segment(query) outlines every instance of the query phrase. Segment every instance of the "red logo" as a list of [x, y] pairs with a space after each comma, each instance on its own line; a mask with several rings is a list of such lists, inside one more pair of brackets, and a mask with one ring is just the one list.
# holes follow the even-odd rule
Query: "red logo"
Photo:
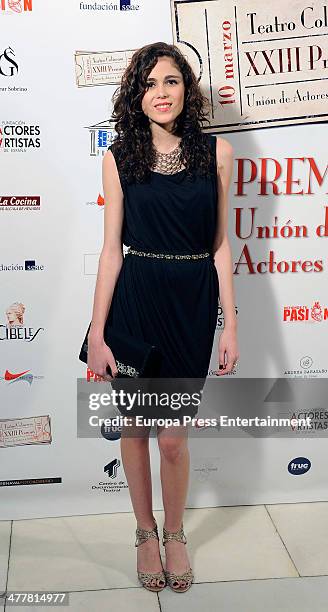
[[30, 371], [28, 370], [17, 374], [13, 374], [7, 370], [6, 369], [5, 376], [6, 377], [4, 377], [6, 381], [13, 380], [18, 378], [22, 376], [28, 372]]
[[31, 12], [32, 10], [32, 0], [0, 0], [0, 9], [4, 11], [6, 10], [10, 10], [13, 12], [19, 13], [26, 12]]
[[283, 322], [320, 322], [324, 321], [328, 319], [328, 308], [320, 305], [319, 301], [315, 301], [312, 307], [304, 306], [300, 306], [296, 305], [284, 307], [283, 314]]
[[[0, 210], [6, 209], [7, 210], [40, 210], [41, 200], [41, 196], [36, 196], [18, 195], [16, 196], [0, 195]], [[1, 145], [1, 138], [0, 140], [0, 147]]]
[[86, 378], [88, 382], [102, 382], [103, 380], [104, 379], [100, 376], [94, 373], [91, 369], [87, 367], [87, 369]]
[[31, 370], [27, 370], [19, 373], [13, 373], [7, 370], [5, 372], [5, 373], [4, 377], [0, 377], [0, 380], [2, 380], [6, 381], [10, 385], [17, 382], [21, 381], [25, 381], [26, 382], [31, 386], [32, 383], [35, 378], [39, 379], [44, 377], [32, 375]]

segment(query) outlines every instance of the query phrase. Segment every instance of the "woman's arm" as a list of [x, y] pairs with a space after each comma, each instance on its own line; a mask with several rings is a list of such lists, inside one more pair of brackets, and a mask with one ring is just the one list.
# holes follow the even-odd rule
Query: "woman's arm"
[[217, 156], [218, 207], [217, 227], [214, 244], [214, 262], [218, 273], [220, 294], [220, 302], [223, 308], [224, 320], [224, 330], [220, 336], [219, 343], [219, 364], [227, 366], [218, 374], [225, 374], [229, 372], [233, 369], [233, 364], [239, 357], [237, 345], [237, 320], [235, 310], [235, 300], [233, 282], [233, 269], [231, 249], [229, 244], [228, 229], [229, 190], [233, 167], [233, 149], [230, 143], [222, 138], [217, 138], [216, 148]]
[[[98, 376], [106, 376], [105, 354], [111, 356], [106, 350], [106, 345], [104, 341], [104, 327], [110, 307], [112, 298], [116, 283], [123, 261], [122, 242], [121, 237], [124, 213], [123, 200], [123, 194], [114, 156], [110, 150], [104, 155], [102, 169], [105, 206], [104, 213], [104, 241], [99, 260], [97, 279], [95, 288], [92, 320], [88, 338], [90, 363], [88, 359], [88, 365]], [[112, 357], [108, 363], [112, 371], [117, 369]]]

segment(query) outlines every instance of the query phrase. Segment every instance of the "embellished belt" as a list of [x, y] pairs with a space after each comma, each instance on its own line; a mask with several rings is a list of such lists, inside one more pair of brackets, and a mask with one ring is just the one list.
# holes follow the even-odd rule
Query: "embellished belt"
[[194, 253], [190, 254], [178, 254], [158, 253], [141, 251], [131, 248], [127, 251], [126, 255], [132, 254], [140, 256], [149, 257], [169, 259], [175, 259], [182, 260], [186, 259], [190, 260], [199, 259], [203, 258], [210, 257], [210, 253], [206, 252], [197, 254]]

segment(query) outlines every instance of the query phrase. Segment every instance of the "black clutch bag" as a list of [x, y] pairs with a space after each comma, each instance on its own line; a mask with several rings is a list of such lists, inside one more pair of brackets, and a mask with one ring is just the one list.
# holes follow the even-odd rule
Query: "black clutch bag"
[[[140, 377], [152, 377], [157, 375], [161, 359], [161, 353], [156, 346], [121, 332], [108, 325], [105, 325], [104, 332], [104, 340], [113, 353], [117, 367], [118, 373], [115, 378]], [[81, 361], [87, 364], [88, 358], [88, 336], [91, 324], [90, 322], [83, 344], [80, 351], [79, 358]], [[107, 372], [112, 376], [110, 365], [107, 365]]]

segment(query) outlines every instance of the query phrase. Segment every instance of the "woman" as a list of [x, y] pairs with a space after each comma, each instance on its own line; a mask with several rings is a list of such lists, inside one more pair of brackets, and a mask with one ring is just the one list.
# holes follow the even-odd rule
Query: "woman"
[[22, 303], [16, 302], [14, 302], [6, 311], [7, 321], [8, 319], [8, 324], [6, 324], [10, 327], [13, 327], [24, 326], [23, 317], [25, 311], [25, 307]]
[[[228, 193], [232, 170], [232, 148], [226, 140], [203, 133], [201, 129], [208, 100], [202, 95], [192, 69], [177, 47], [162, 42], [144, 46], [135, 52], [114, 95], [114, 114], [117, 137], [103, 158], [103, 181], [105, 201], [104, 243], [100, 258], [89, 338], [88, 366], [106, 381], [117, 375], [115, 356], [104, 341], [104, 326], [108, 323], [136, 337], [155, 344], [162, 350], [163, 360], [157, 377], [203, 378], [207, 376], [217, 319], [220, 278], [220, 301], [224, 312], [225, 326], [218, 342], [219, 375], [231, 372], [239, 356], [237, 345], [237, 327], [234, 303], [231, 251], [227, 235], [228, 213]], [[159, 591], [168, 583], [175, 592], [185, 592], [191, 585], [193, 578], [186, 549], [186, 539], [183, 529], [183, 516], [189, 476], [189, 459], [187, 428], [183, 425], [176, 427], [156, 427], [161, 461], [161, 480], [165, 517], [163, 533], [166, 561], [164, 572], [160, 556], [157, 526], [152, 510], [152, 492], [149, 453], [149, 426], [134, 436], [121, 434], [121, 453], [137, 524], [137, 568], [139, 580], [148, 590]], [[123, 258], [122, 243], [131, 248]], [[111, 376], [105, 375], [109, 364]]]

